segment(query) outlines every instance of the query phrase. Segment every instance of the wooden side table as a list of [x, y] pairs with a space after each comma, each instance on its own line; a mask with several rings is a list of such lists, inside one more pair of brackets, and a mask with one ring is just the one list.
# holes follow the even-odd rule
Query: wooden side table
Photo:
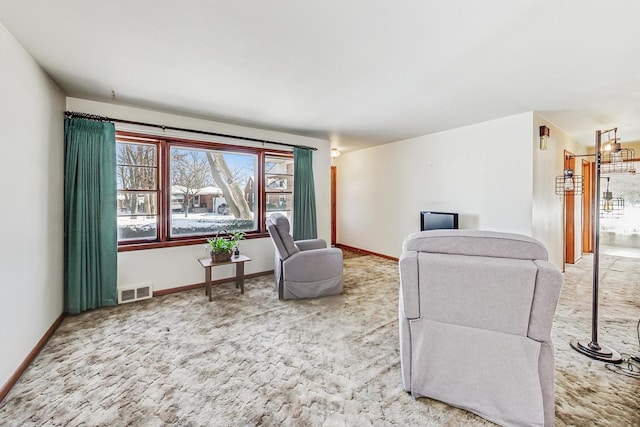
[[212, 280], [212, 268], [218, 266], [233, 264], [235, 264], [236, 276], [235, 280], [236, 284], [236, 288], [240, 288], [242, 294], [244, 294], [244, 263], [252, 259], [244, 255], [240, 255], [236, 257], [233, 256], [229, 261], [219, 262], [212, 262], [211, 257], [203, 258], [198, 260], [201, 265], [205, 270], [205, 288], [206, 294], [209, 298], [209, 301], [212, 301], [212, 294], [211, 290]]

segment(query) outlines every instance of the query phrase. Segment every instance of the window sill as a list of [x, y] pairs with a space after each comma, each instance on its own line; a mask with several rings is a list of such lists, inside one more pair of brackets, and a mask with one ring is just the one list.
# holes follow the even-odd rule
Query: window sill
[[[187, 238], [178, 240], [166, 241], [162, 242], [156, 241], [148, 242], [122, 243], [118, 245], [118, 252], [125, 252], [143, 250], [162, 248], [196, 245], [205, 245], [208, 236], [197, 236], [199, 237]], [[254, 233], [245, 236], [245, 240], [269, 237], [269, 233], [266, 232], [262, 233]]]

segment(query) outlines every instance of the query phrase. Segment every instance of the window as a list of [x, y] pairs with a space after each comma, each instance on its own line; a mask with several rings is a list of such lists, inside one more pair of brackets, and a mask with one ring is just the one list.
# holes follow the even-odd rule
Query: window
[[116, 144], [117, 186], [117, 219], [118, 241], [149, 240], [156, 240], [158, 236], [158, 203], [159, 199], [158, 178], [158, 165], [157, 146], [153, 144], [138, 142], [134, 139], [120, 138]]
[[293, 210], [293, 170], [294, 164], [292, 158], [284, 158], [280, 157], [266, 156], [265, 161], [265, 179], [266, 213], [267, 219], [271, 213], [277, 212], [287, 216], [291, 224], [293, 218], [292, 212]]
[[204, 238], [220, 232], [244, 231], [248, 237], [255, 235], [263, 236], [266, 232], [265, 217], [274, 212], [281, 212], [292, 220], [293, 180], [293, 157], [291, 152], [267, 150], [261, 148], [243, 147], [207, 142], [155, 137], [119, 132], [117, 138], [118, 218], [118, 240], [121, 250], [189, 244], [203, 242]]
[[253, 208], [248, 202], [256, 199], [254, 185], [258, 158], [257, 154], [228, 152], [205, 149], [186, 148], [171, 145], [170, 154], [171, 197], [173, 202], [170, 219], [170, 237], [214, 234], [220, 230], [233, 231], [248, 231], [257, 230], [257, 218]]

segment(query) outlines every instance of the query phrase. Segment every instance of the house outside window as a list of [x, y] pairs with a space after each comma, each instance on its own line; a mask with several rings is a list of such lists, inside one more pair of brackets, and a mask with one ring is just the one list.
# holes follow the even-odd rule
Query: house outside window
[[265, 184], [266, 206], [266, 214], [267, 218], [273, 213], [280, 213], [288, 217], [290, 224], [293, 220], [293, 171], [294, 165], [293, 158], [286, 158], [270, 156], [266, 156], [265, 163]]
[[291, 152], [268, 150], [262, 148], [235, 146], [208, 142], [156, 137], [122, 132], [117, 132], [118, 220], [118, 241], [120, 250], [129, 250], [199, 243], [217, 233], [244, 231], [247, 238], [266, 236], [266, 219], [272, 212], [281, 212], [292, 220], [293, 182], [293, 157]]

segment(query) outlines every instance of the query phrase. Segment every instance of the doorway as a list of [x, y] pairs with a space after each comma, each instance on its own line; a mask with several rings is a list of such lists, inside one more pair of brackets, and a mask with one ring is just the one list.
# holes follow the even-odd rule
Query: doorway
[[[564, 232], [565, 241], [564, 262], [567, 264], [574, 264], [580, 258], [576, 254], [576, 217], [581, 218], [582, 215], [576, 216], [576, 209], [577, 205], [581, 211], [582, 205], [575, 200], [576, 196], [573, 191], [571, 191], [566, 193], [564, 210], [565, 216], [565, 234]], [[564, 155], [564, 169], [570, 169], [576, 172], [576, 159], [572, 153], [565, 150]], [[582, 229], [581, 223], [579, 228]]]

